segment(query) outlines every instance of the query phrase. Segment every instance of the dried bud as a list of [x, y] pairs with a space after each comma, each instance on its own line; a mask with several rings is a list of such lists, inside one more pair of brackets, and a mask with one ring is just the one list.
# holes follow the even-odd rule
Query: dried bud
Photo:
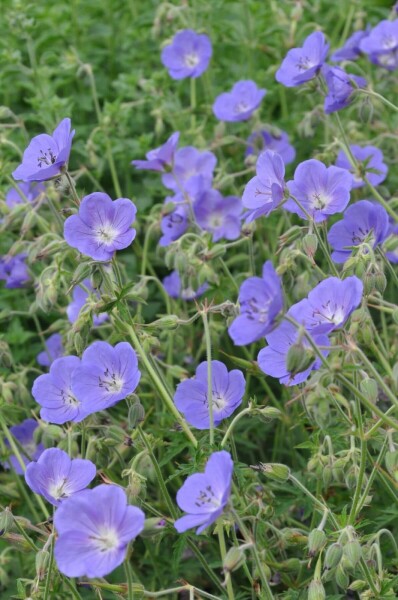
[[308, 600], [324, 600], [326, 597], [324, 586], [320, 580], [313, 580], [309, 586], [308, 591]]
[[128, 416], [128, 425], [130, 429], [134, 429], [145, 420], [145, 409], [139, 401], [132, 405], [129, 409]]
[[327, 539], [326, 535], [323, 530], [313, 529], [310, 533], [308, 537], [308, 552], [310, 557], [314, 556], [326, 545]]
[[229, 573], [234, 571], [241, 567], [245, 562], [245, 553], [241, 548], [237, 547], [231, 547], [228, 551], [224, 559], [223, 565], [223, 569], [224, 573]]
[[338, 565], [343, 555], [343, 549], [342, 545], [338, 543], [333, 543], [335, 544], [330, 545], [327, 550], [325, 556], [324, 563], [324, 567], [326, 571], [332, 569]]

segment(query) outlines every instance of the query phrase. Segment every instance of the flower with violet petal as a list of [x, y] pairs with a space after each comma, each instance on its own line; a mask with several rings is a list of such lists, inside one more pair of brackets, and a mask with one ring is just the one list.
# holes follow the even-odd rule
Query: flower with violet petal
[[119, 198], [114, 201], [105, 193], [95, 192], [83, 198], [78, 213], [67, 218], [64, 225], [64, 237], [69, 246], [76, 248], [83, 254], [99, 261], [110, 261], [117, 250], [127, 248], [135, 238], [136, 230], [131, 227], [136, 215], [136, 208], [132, 201], [126, 198]]
[[207, 283], [205, 283], [198, 287], [196, 291], [190, 287], [184, 288], [180, 277], [178, 271], [174, 270], [172, 273], [164, 278], [162, 283], [168, 295], [173, 298], [179, 298], [183, 300], [188, 301], [192, 300], [202, 295], [209, 287]]
[[[268, 375], [279, 379], [280, 383], [289, 386], [295, 385], [304, 382], [313, 370], [319, 369], [321, 365], [321, 359], [314, 356], [310, 356], [307, 363], [303, 364], [303, 370], [294, 373], [288, 370], [287, 362], [289, 350], [294, 346], [299, 345], [299, 350], [305, 360], [305, 352], [308, 351], [311, 355], [312, 351], [309, 341], [303, 336], [298, 328], [293, 324], [284, 320], [281, 324], [270, 333], [265, 336], [268, 346], [264, 348], [259, 352], [258, 359], [258, 364], [261, 370]], [[324, 334], [313, 333], [312, 338], [316, 345], [321, 346], [330, 346], [329, 338]], [[320, 351], [327, 357], [328, 351], [324, 349]]]
[[275, 324], [275, 320], [277, 316], [281, 311], [283, 307], [283, 297], [281, 281], [273, 267], [271, 261], [267, 261], [263, 266], [262, 277], [251, 277], [244, 281], [240, 288], [238, 298], [240, 306], [240, 313], [235, 319], [229, 327], [228, 332], [235, 345], [246, 345], [256, 341], [271, 331]]
[[240, 198], [233, 196], [223, 197], [219, 191], [214, 189], [208, 189], [201, 194], [196, 201], [193, 206], [194, 213], [197, 224], [206, 231], [210, 232], [213, 236], [213, 242], [217, 242], [221, 239], [231, 240], [235, 240], [239, 237], [241, 229], [241, 220], [242, 204]]
[[18, 254], [14, 256], [4, 256], [0, 257], [0, 280], [5, 280], [5, 288], [12, 289], [22, 288], [30, 279], [30, 275], [27, 266], [25, 262], [26, 254]]
[[267, 93], [265, 89], [259, 89], [254, 81], [248, 80], [243, 80], [234, 84], [231, 91], [220, 94], [216, 99], [213, 105], [213, 113], [219, 121], [235, 122], [248, 120], [252, 115], [255, 110], [259, 107], [262, 100]]
[[199, 34], [189, 28], [175, 34], [171, 44], [167, 45], [162, 51], [161, 58], [162, 63], [168, 70], [171, 77], [176, 80], [187, 78], [187, 77], [196, 78], [202, 75], [207, 68], [212, 54], [212, 47], [211, 42], [208, 36], [204, 34]]
[[59, 124], [54, 131], [51, 136], [47, 134], [41, 134], [33, 138], [24, 152], [22, 162], [12, 174], [15, 180], [21, 180], [26, 182], [35, 181], [45, 181], [59, 176], [68, 162], [71, 149], [72, 140], [76, 130], [71, 131], [71, 119], [65, 118]]
[[186, 191], [194, 195], [201, 189], [212, 186], [213, 174], [217, 161], [216, 155], [209, 151], [201, 151], [192, 146], [187, 146], [178, 149], [175, 154], [172, 172], [162, 174], [162, 182], [165, 187], [177, 193], [182, 193]]
[[[341, 168], [334, 166], [326, 167], [321, 161], [310, 159], [299, 164], [295, 171], [293, 180], [287, 182], [289, 193], [298, 200], [300, 204], [315, 222], [321, 222], [327, 219], [329, 215], [344, 211], [350, 199], [350, 192], [352, 185], [352, 178], [348, 172]], [[283, 206], [288, 211], [298, 214], [303, 220], [308, 218], [292, 197]]]
[[[79, 317], [81, 311], [86, 305], [87, 300], [91, 295], [98, 301], [100, 297], [98, 290], [94, 290], [89, 279], [85, 279], [78, 285], [74, 287], [72, 294], [73, 299], [71, 303], [67, 306], [66, 311], [69, 322], [75, 323]], [[97, 315], [93, 315], [93, 325], [97, 326], [106, 321], [110, 316], [106, 313], [101, 313]]]
[[385, 20], [381, 21], [373, 28], [368, 33], [359, 43], [360, 50], [369, 56], [369, 58], [372, 62], [389, 70], [395, 70], [398, 66], [398, 19], [393, 21]]
[[44, 496], [46, 500], [55, 506], [59, 506], [64, 500], [81, 491], [89, 485], [96, 475], [96, 467], [90, 460], [82, 459], [71, 459], [67, 453], [60, 449], [56, 448], [48, 448], [42, 453], [36, 462], [32, 462], [27, 465], [25, 476], [26, 482], [33, 492]]
[[343, 326], [351, 314], [361, 303], [363, 292], [363, 283], [357, 276], [352, 276], [342, 280], [337, 277], [330, 277], [322, 281], [309, 292], [308, 297], [293, 305], [289, 310], [289, 315], [293, 317], [297, 323], [303, 324], [308, 331], [319, 333], [328, 333]]
[[345, 212], [342, 219], [333, 225], [328, 234], [328, 241], [333, 250], [331, 257], [335, 263], [343, 263], [351, 256], [352, 252], [351, 247], [367, 243], [373, 248], [383, 243], [388, 236], [390, 227], [388, 214], [382, 205], [366, 200], [361, 200], [350, 206]]
[[331, 55], [330, 60], [334, 62], [338, 62], [347, 60], [352, 61], [359, 57], [361, 53], [360, 45], [361, 41], [367, 37], [369, 33], [370, 29], [369, 27], [365, 30], [359, 30], [355, 32], [349, 37], [341, 48], [337, 50]]
[[[179, 411], [183, 413], [187, 422], [198, 429], [210, 429], [208, 394], [207, 360], [198, 365], [194, 378], [182, 381], [177, 387], [174, 397], [174, 402]], [[244, 395], [246, 383], [242, 372], [236, 369], [229, 372], [222, 362], [213, 359], [211, 363], [212, 371], [212, 400], [214, 425], [218, 426], [222, 420], [229, 417], [241, 403]]]
[[45, 192], [45, 187], [42, 183], [28, 182], [22, 182], [18, 184], [17, 183], [17, 187], [13, 187], [7, 192], [5, 200], [8, 207], [11, 209], [16, 205], [23, 204], [27, 202], [31, 203], [39, 196]]
[[188, 477], [177, 493], [177, 505], [187, 514], [175, 521], [174, 526], [180, 534], [190, 528], [197, 527], [196, 534], [199, 534], [218, 519], [222, 514], [230, 496], [233, 471], [233, 462], [230, 454], [225, 451], [212, 453], [207, 462], [204, 473], [196, 473]]
[[243, 193], [242, 200], [243, 206], [251, 210], [246, 215], [246, 221], [250, 222], [262, 216], [266, 216], [273, 210], [279, 206], [283, 199], [286, 186], [284, 179], [285, 171], [285, 166], [282, 157], [277, 153], [270, 150], [267, 150], [258, 157], [256, 165], [256, 176], [251, 179], [246, 186]]
[[351, 74], [347, 74], [344, 70], [338, 67], [330, 67], [326, 64], [323, 68], [323, 72], [328, 89], [328, 93], [325, 98], [324, 105], [325, 114], [329, 114], [338, 111], [350, 105], [352, 93], [355, 91], [356, 87], [361, 88], [366, 87], [367, 83], [363, 77], [356, 76]]
[[59, 424], [63, 424], [69, 421], [80, 422], [89, 414], [85, 409], [81, 401], [72, 390], [72, 378], [73, 374], [80, 364], [80, 359], [75, 356], [66, 356], [55, 360], [51, 365], [49, 373], [39, 376], [34, 382], [32, 389], [32, 394], [35, 400], [41, 407], [40, 415], [43, 420], [52, 423]]
[[316, 31], [309, 35], [304, 42], [302, 47], [290, 49], [275, 75], [276, 81], [288, 87], [293, 87], [301, 85], [312, 79], [317, 75], [325, 61], [329, 49], [329, 45], [326, 41], [323, 32]]
[[103, 577], [109, 574], [125, 560], [128, 545], [144, 528], [145, 514], [137, 507], [128, 505], [126, 495], [123, 489], [115, 485], [107, 485], [103, 484], [91, 489], [86, 489], [74, 495], [60, 505], [55, 512], [54, 523], [58, 536], [56, 540], [54, 552], [57, 565], [61, 573], [69, 577]]
[[174, 210], [173, 210], [162, 217], [160, 227], [163, 234], [159, 241], [159, 245], [163, 247], [167, 247], [173, 242], [179, 239], [186, 231], [189, 225], [189, 208], [181, 193], [172, 198], [168, 197], [166, 200], [165, 204], [172, 202], [175, 206]]
[[81, 400], [84, 411], [88, 414], [104, 410], [112, 406], [134, 392], [139, 382], [141, 374], [138, 368], [138, 360], [135, 352], [128, 342], [120, 342], [113, 347], [109, 343], [102, 341], [95, 341], [83, 353], [80, 366], [76, 368], [72, 374], [72, 393]]
[[252, 133], [247, 140], [247, 148], [244, 156], [259, 155], [266, 150], [271, 150], [279, 154], [286, 165], [294, 161], [296, 154], [295, 148], [290, 143], [288, 134], [280, 129], [277, 133], [263, 129]]
[[174, 160], [174, 156], [179, 139], [180, 133], [175, 131], [162, 146], [150, 151], [146, 155], [146, 160], [134, 160], [130, 163], [137, 169], [142, 170], [150, 170], [160, 172], [164, 172], [172, 167]]
[[359, 170], [353, 167], [346, 153], [342, 150], [340, 150], [336, 160], [336, 166], [342, 168], [347, 169], [352, 175], [353, 180], [352, 187], [357, 188], [367, 184], [363, 179], [365, 175], [370, 184], [376, 186], [385, 180], [388, 172], [388, 166], [383, 162], [384, 156], [380, 149], [370, 145], [363, 147], [356, 145], [351, 145], [350, 150], [357, 163], [359, 163]]
[[[44, 447], [42, 443], [37, 444], [34, 438], [34, 434], [39, 425], [36, 420], [32, 418], [27, 418], [22, 423], [13, 426], [9, 428], [9, 431], [18, 442], [23, 451], [20, 451], [20, 456], [25, 466], [33, 460], [38, 460], [40, 456], [44, 451]], [[13, 469], [18, 475], [23, 475], [25, 470], [22, 467], [17, 456], [12, 455], [2, 464], [5, 469]], [[6, 447], [10, 448], [9, 440], [3, 440]]]
[[36, 358], [37, 363], [42, 366], [48, 367], [58, 358], [62, 357], [64, 353], [64, 350], [62, 342], [62, 336], [57, 333], [53, 333], [45, 342], [45, 350], [39, 353]]

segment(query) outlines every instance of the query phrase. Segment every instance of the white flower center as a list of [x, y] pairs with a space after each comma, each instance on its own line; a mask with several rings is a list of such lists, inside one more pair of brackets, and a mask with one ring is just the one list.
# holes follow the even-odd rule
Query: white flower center
[[222, 226], [223, 219], [221, 215], [217, 214], [214, 214], [210, 216], [209, 221], [209, 225], [210, 227], [215, 229], [220, 227], [221, 226]]
[[116, 373], [112, 373], [107, 369], [104, 374], [106, 378], [102, 379], [100, 376], [99, 381], [99, 387], [104, 389], [108, 392], [113, 393], [118, 393], [122, 390], [124, 383], [124, 379], [120, 375]]
[[[225, 407], [227, 403], [225, 399], [221, 394], [221, 393], [217, 392], [214, 390], [212, 390], [212, 400], [213, 410], [220, 411]], [[207, 398], [207, 393], [206, 395], [206, 400]]]
[[106, 552], [114, 549], [119, 546], [119, 540], [117, 532], [111, 529], [109, 530], [103, 530], [101, 533], [100, 531], [98, 536], [91, 536], [90, 540], [91, 539], [94, 543], [97, 548], [100, 552]]
[[329, 203], [330, 202], [330, 198], [326, 195], [320, 192], [313, 192], [312, 195], [312, 208], [316, 209], [317, 210], [321, 210], [325, 208]]
[[248, 104], [246, 102], [242, 101], [238, 103], [237, 103], [234, 108], [235, 113], [240, 114], [245, 112], [250, 108]]
[[220, 500], [216, 496], [210, 484], [204, 490], [200, 490], [195, 502], [196, 506], [200, 507], [200, 508], [204, 507], [208, 507], [209, 504], [217, 508], [221, 505]]
[[383, 48], [387, 50], [393, 49], [397, 45], [397, 41], [396, 40], [393, 36], [389, 35], [385, 35], [383, 39]]
[[334, 306], [328, 301], [321, 309], [314, 311], [313, 316], [315, 317], [318, 315], [325, 320], [338, 325], [344, 321], [345, 316], [345, 312], [342, 306], [338, 306], [334, 305]]
[[184, 64], [189, 68], [194, 68], [199, 62], [199, 57], [196, 53], [192, 52], [193, 53], [189, 53], [184, 56]]
[[70, 494], [67, 490], [68, 484], [68, 480], [66, 477], [56, 482], [52, 482], [49, 486], [48, 491], [51, 496], [57, 500], [64, 499], [70, 496]]
[[114, 227], [112, 223], [104, 223], [99, 226], [96, 232], [96, 237], [97, 241], [101, 244], [109, 245], [115, 240], [119, 233], [119, 231]]

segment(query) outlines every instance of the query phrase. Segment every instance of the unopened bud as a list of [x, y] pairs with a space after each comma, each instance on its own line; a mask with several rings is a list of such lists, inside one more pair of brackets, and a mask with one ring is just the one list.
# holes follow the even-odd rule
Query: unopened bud
[[344, 556], [347, 560], [351, 567], [354, 568], [362, 557], [362, 549], [360, 543], [356, 540], [351, 540], [344, 545]]
[[388, 451], [386, 452], [385, 461], [386, 467], [388, 471], [395, 479], [398, 483], [398, 450], [393, 450], [395, 451]]
[[0, 513], [0, 534], [1, 536], [8, 532], [10, 529], [12, 525], [13, 521], [13, 516], [10, 509], [8, 507]]
[[302, 241], [302, 248], [305, 253], [308, 257], [312, 259], [314, 256], [317, 250], [318, 244], [318, 240], [315, 234], [309, 234], [305, 235]]
[[167, 315], [161, 318], [154, 321], [150, 324], [150, 329], [163, 330], [173, 330], [179, 327], [180, 318], [176, 315]]
[[144, 524], [144, 528], [140, 535], [145, 538], [146, 537], [148, 538], [157, 535], [163, 531], [166, 525], [165, 519], [156, 517], [146, 519]]
[[231, 547], [228, 551], [224, 559], [223, 564], [223, 569], [224, 573], [229, 573], [235, 571], [243, 565], [245, 561], [245, 553], [241, 548], [237, 547]]
[[308, 348], [305, 348], [301, 343], [296, 343], [291, 346], [288, 351], [286, 361], [286, 366], [289, 373], [294, 374], [300, 373], [306, 370], [314, 361], [314, 354], [312, 350]]
[[324, 586], [320, 580], [313, 580], [310, 584], [308, 590], [308, 600], [324, 600], [326, 597]]
[[285, 465], [277, 463], [269, 463], [265, 464], [261, 462], [259, 466], [260, 471], [264, 473], [268, 478], [279, 481], [286, 481], [289, 477], [290, 473], [290, 469]]
[[348, 589], [352, 590], [353, 591], [360, 591], [364, 590], [367, 586], [367, 584], [365, 581], [361, 580], [355, 580], [350, 584]]
[[360, 389], [363, 394], [371, 403], [376, 404], [378, 397], [378, 389], [377, 382], [371, 378], [367, 377], [360, 382]]
[[343, 549], [342, 545], [338, 543], [335, 543], [328, 547], [326, 552], [324, 562], [324, 566], [325, 570], [330, 570], [338, 565], [343, 555]]
[[268, 422], [274, 419], [279, 419], [282, 417], [282, 413], [280, 410], [270, 406], [269, 406], [261, 408], [257, 407], [252, 411], [256, 414], [260, 414], [263, 419], [267, 422]]
[[372, 122], [374, 112], [374, 108], [371, 100], [369, 96], [365, 95], [362, 97], [358, 112], [359, 116], [359, 120], [366, 124]]
[[327, 539], [326, 535], [323, 530], [313, 529], [310, 533], [308, 537], [308, 552], [310, 557], [314, 556], [326, 545]]
[[216, 258], [221, 257], [225, 254], [226, 250], [225, 246], [221, 244], [215, 244], [206, 254], [206, 260], [210, 260]]
[[128, 416], [128, 425], [130, 429], [134, 429], [145, 420], [145, 409], [139, 401], [132, 405], [129, 409]]
[[39, 580], [43, 580], [45, 576], [49, 562], [50, 557], [50, 553], [46, 550], [40, 550], [36, 555], [35, 563], [36, 567], [36, 574]]
[[336, 569], [334, 576], [336, 582], [339, 587], [345, 590], [346, 590], [349, 584], [349, 578], [342, 565], [343, 564], [339, 564]]

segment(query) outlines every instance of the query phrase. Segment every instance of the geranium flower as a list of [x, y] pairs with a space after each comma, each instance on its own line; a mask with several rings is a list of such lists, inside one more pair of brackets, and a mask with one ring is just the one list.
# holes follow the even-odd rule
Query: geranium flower
[[[195, 377], [181, 382], [177, 387], [174, 397], [175, 406], [184, 414], [186, 421], [198, 429], [209, 429], [210, 425], [209, 413], [208, 390], [207, 360], [197, 367]], [[211, 363], [212, 369], [212, 393], [214, 426], [218, 426], [222, 420], [230, 416], [241, 403], [245, 390], [246, 383], [242, 372], [236, 369], [229, 372], [222, 362], [213, 359]]]
[[131, 227], [136, 215], [136, 207], [128, 198], [121, 198], [114, 201], [105, 193], [95, 192], [83, 198], [79, 208], [78, 214], [70, 216], [64, 223], [64, 236], [67, 243], [72, 247], [76, 248], [83, 254], [99, 261], [110, 261], [117, 250], [127, 248], [135, 238], [136, 230]]
[[398, 20], [391, 21], [387, 20], [383, 20], [374, 27], [359, 43], [360, 50], [369, 56], [369, 58], [372, 62], [389, 70], [395, 70], [398, 66]]
[[15, 205], [26, 203], [26, 199], [30, 203], [34, 201], [39, 195], [45, 192], [45, 188], [43, 184], [39, 183], [27, 182], [22, 182], [17, 185], [17, 189], [13, 187], [7, 192], [5, 200], [7, 205], [11, 210]]
[[223, 512], [230, 496], [233, 470], [233, 460], [227, 451], [214, 452], [209, 458], [204, 473], [196, 473], [188, 477], [177, 493], [177, 505], [187, 514], [175, 521], [174, 526], [180, 534], [190, 528], [197, 527], [196, 534], [200, 534], [203, 530], [216, 521]]
[[[79, 285], [75, 286], [72, 293], [73, 301], [67, 306], [66, 311], [69, 321], [73, 324], [78, 318], [80, 313], [91, 293], [98, 301], [100, 297], [98, 290], [94, 290], [89, 279], [85, 279]], [[93, 316], [93, 322], [94, 326], [98, 326], [107, 320], [110, 316], [106, 313], [102, 313]]]
[[258, 155], [262, 154], [266, 150], [270, 150], [279, 154], [281, 157], [285, 165], [289, 164], [295, 159], [296, 153], [295, 148], [290, 143], [288, 134], [281, 130], [277, 133], [272, 132], [264, 129], [265, 130], [256, 131], [251, 134], [247, 140], [247, 148], [244, 156], [248, 156], [253, 154]]
[[351, 145], [350, 150], [359, 165], [359, 174], [357, 169], [353, 167], [346, 153], [342, 149], [339, 153], [336, 160], [336, 166], [346, 169], [352, 174], [353, 181], [352, 186], [354, 188], [362, 187], [365, 183], [363, 179], [364, 174], [372, 186], [377, 186], [386, 178], [388, 171], [388, 167], [383, 161], [383, 153], [377, 148], [373, 146], [369, 146], [361, 147], [357, 145]]
[[216, 156], [211, 151], [200, 151], [192, 146], [187, 146], [178, 149], [175, 154], [174, 163], [172, 172], [162, 174], [162, 182], [165, 187], [177, 193], [181, 193], [186, 191], [191, 194], [197, 193], [199, 189], [203, 189], [211, 186], [213, 178], [213, 172], [217, 162]]
[[193, 208], [196, 221], [199, 226], [213, 235], [213, 242], [217, 242], [221, 239], [234, 240], [239, 237], [241, 229], [241, 220], [242, 204], [240, 198], [233, 196], [223, 197], [219, 191], [214, 189], [210, 189], [203, 192], [194, 203]]
[[39, 353], [36, 358], [38, 364], [42, 366], [49, 367], [54, 360], [63, 356], [64, 350], [62, 342], [62, 336], [57, 333], [53, 333], [45, 342], [45, 350]]
[[59, 176], [69, 159], [72, 141], [75, 131], [71, 131], [71, 119], [65, 118], [59, 124], [54, 131], [51, 136], [47, 134], [40, 134], [32, 139], [24, 153], [22, 162], [13, 173], [14, 180], [31, 181], [45, 181]]
[[328, 114], [338, 111], [348, 106], [351, 101], [351, 96], [355, 88], [352, 83], [356, 83], [356, 87], [362, 88], [366, 87], [367, 83], [363, 77], [356, 76], [351, 74], [347, 74], [344, 70], [337, 67], [324, 66], [323, 71], [328, 89], [328, 93], [325, 98], [324, 107], [325, 113]]
[[309, 35], [304, 42], [302, 47], [296, 48], [289, 50], [280, 67], [277, 71], [275, 75], [276, 80], [287, 87], [293, 87], [301, 85], [314, 78], [318, 73], [324, 63], [329, 49], [329, 45], [326, 41], [323, 33], [318, 31]]
[[341, 48], [337, 50], [331, 55], [330, 60], [334, 62], [338, 62], [347, 60], [352, 61], [359, 57], [361, 53], [360, 44], [368, 35], [370, 29], [368, 28], [365, 30], [360, 30], [355, 32], [349, 37]]
[[[39, 426], [36, 420], [32, 418], [27, 418], [22, 423], [10, 427], [9, 430], [12, 435], [19, 443], [22, 448], [20, 455], [25, 466], [33, 460], [38, 460], [40, 456], [44, 451], [44, 447], [42, 443], [37, 444], [34, 438], [34, 433]], [[25, 472], [18, 459], [15, 455], [11, 455], [2, 465], [6, 469], [12, 468], [17, 474], [21, 475]], [[5, 446], [10, 447], [8, 440], [4, 440]]]
[[248, 120], [259, 106], [266, 93], [266, 89], [259, 89], [254, 81], [248, 80], [242, 80], [235, 84], [230, 92], [220, 94], [216, 99], [213, 105], [213, 112], [217, 119], [222, 121], [233, 122]]
[[212, 53], [212, 47], [211, 42], [208, 36], [204, 34], [199, 34], [189, 28], [176, 34], [171, 43], [164, 48], [161, 55], [161, 60], [163, 64], [168, 70], [170, 75], [173, 79], [178, 80], [189, 77], [196, 78], [200, 76], [207, 69]]
[[204, 293], [209, 287], [207, 283], [202, 284], [196, 291], [191, 288], [183, 288], [181, 280], [178, 271], [174, 270], [171, 274], [165, 277], [162, 282], [165, 289], [169, 296], [173, 298], [181, 298], [182, 300], [189, 301], [194, 299], [198, 297]]
[[54, 518], [54, 524], [58, 534], [55, 544], [55, 559], [60, 572], [69, 577], [103, 577], [109, 574], [125, 560], [128, 545], [144, 528], [145, 514], [137, 507], [127, 505], [127, 498], [124, 490], [115, 485], [100, 485], [93, 489], [86, 489], [72, 496], [57, 509]]
[[0, 257], [0, 280], [5, 280], [5, 288], [12, 289], [22, 288], [30, 279], [30, 275], [27, 266], [25, 262], [26, 258], [26, 254], [18, 254], [14, 256], [4, 256]]
[[146, 160], [134, 160], [130, 163], [140, 170], [151, 170], [161, 172], [165, 172], [166, 168], [171, 168], [173, 164], [175, 151], [178, 144], [180, 133], [175, 131], [162, 146], [150, 151], [146, 155]]
[[90, 460], [80, 459], [71, 459], [67, 453], [57, 448], [49, 448], [44, 451], [36, 462], [32, 462], [27, 465], [25, 476], [26, 482], [33, 492], [44, 496], [49, 502], [55, 506], [59, 506], [65, 499], [69, 498], [74, 494], [83, 490], [89, 485], [96, 475], [96, 467]]
[[250, 209], [249, 213], [246, 220], [249, 222], [262, 216], [266, 216], [273, 210], [278, 207], [283, 199], [286, 185], [284, 180], [285, 170], [284, 162], [279, 154], [270, 150], [267, 150], [258, 157], [256, 165], [256, 176], [251, 179], [246, 186], [243, 193], [242, 200], [243, 206]]

